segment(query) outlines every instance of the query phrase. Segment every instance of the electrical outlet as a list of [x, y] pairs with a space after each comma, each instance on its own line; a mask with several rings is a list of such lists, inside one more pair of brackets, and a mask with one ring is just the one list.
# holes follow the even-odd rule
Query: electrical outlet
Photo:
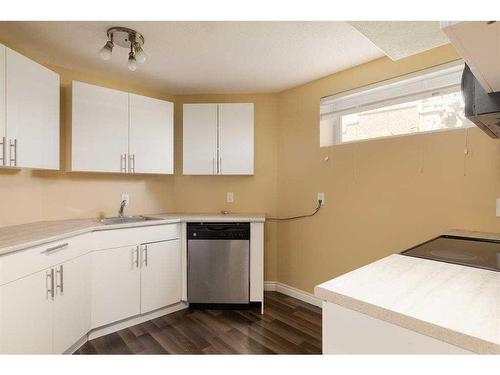
[[130, 205], [129, 204], [129, 197], [128, 193], [122, 193], [121, 197], [121, 201], [126, 201], [126, 206]]
[[317, 197], [318, 202], [321, 201], [321, 204], [322, 206], [325, 205], [325, 194], [322, 192], [318, 192]]
[[234, 193], [232, 192], [227, 192], [227, 203], [233, 203], [234, 201]]

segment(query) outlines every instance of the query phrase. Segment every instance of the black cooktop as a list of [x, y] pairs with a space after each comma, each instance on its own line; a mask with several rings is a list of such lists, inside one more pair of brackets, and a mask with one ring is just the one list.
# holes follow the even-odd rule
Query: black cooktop
[[404, 251], [400, 253], [409, 256], [428, 259], [467, 266], [486, 269], [500, 272], [500, 241], [447, 235], [446, 234], [426, 242]]

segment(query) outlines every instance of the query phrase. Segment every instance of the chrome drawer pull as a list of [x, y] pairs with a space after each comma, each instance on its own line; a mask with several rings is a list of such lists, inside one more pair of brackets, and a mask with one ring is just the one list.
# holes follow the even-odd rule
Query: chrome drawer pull
[[66, 243], [64, 243], [46, 249], [40, 253], [43, 254], [49, 255], [54, 252], [62, 249], [68, 246], [70, 244]]
[[[56, 285], [56, 289], [59, 289], [61, 294], [63, 294], [64, 290], [64, 278], [63, 269], [63, 265], [60, 265], [59, 269], [57, 270], [56, 271], [56, 276], [58, 273], [59, 277], [59, 285]], [[57, 281], [57, 276], [56, 279]]]
[[[46, 295], [48, 299], [49, 295], [53, 301], [54, 297], [54, 269], [49, 270], [51, 271], [47, 271], [46, 276], [46, 283], [47, 293]], [[48, 285], [50, 281], [50, 289]]]
[[127, 171], [127, 158], [126, 154], [121, 154], [120, 157], [120, 171], [124, 173], [128, 172]]
[[139, 246], [138, 244], [133, 252], [133, 253], [136, 257], [134, 261], [136, 268], [139, 268], [140, 266], [139, 260], [140, 256]]
[[148, 249], [147, 245], [148, 244], [144, 245], [144, 263], [147, 268], [148, 265]]
[[129, 154], [129, 162], [128, 160], [129, 166], [129, 173], [135, 173], [135, 154]]
[[6, 137], [2, 137], [1, 140], [0, 144], [1, 148], [0, 149], [2, 153], [0, 159], [0, 165], [5, 166], [6, 164]]
[[[10, 166], [17, 166], [17, 150], [18, 142], [15, 138], [13, 143], [12, 140], [9, 140], [9, 147], [10, 155], [9, 160], [10, 162]], [[14, 152], [12, 152], [12, 150], [13, 148]], [[14, 157], [11, 156], [14, 155]]]

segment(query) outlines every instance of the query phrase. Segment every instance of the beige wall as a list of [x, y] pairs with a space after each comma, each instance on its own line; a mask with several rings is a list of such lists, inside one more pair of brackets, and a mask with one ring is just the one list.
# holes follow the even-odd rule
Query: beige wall
[[[351, 89], [457, 59], [457, 54], [451, 46], [445, 46], [396, 62], [382, 58], [284, 92], [279, 95], [278, 211], [282, 216], [309, 211], [315, 206], [316, 192], [326, 192], [326, 204], [317, 216], [307, 220], [278, 224], [278, 281], [311, 292], [315, 285], [387, 255], [402, 250], [437, 235], [450, 228], [464, 228], [499, 232], [500, 222], [495, 216], [495, 199], [498, 195], [500, 178], [500, 142], [491, 139], [476, 128], [410, 136], [320, 148], [319, 143], [319, 102], [321, 97]], [[467, 136], [471, 156], [464, 159], [464, 147]]]

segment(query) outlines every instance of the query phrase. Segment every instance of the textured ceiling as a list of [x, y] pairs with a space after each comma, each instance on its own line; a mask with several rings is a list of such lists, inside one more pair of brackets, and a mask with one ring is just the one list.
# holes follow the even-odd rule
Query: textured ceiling
[[398, 60], [439, 46], [450, 42], [441, 30], [439, 21], [357, 21], [350, 23], [384, 52], [393, 60]]
[[[0, 40], [21, 52], [43, 63], [95, 74], [105, 75], [112, 79], [121, 80], [125, 79], [144, 88], [163, 90], [171, 94], [277, 92], [383, 56], [384, 54], [348, 22], [329, 22], [0, 22]], [[145, 49], [149, 59], [134, 72], [127, 70], [127, 50], [115, 46], [111, 61], [101, 61], [97, 53], [106, 40], [106, 29], [118, 25], [136, 29], [145, 36]]]

